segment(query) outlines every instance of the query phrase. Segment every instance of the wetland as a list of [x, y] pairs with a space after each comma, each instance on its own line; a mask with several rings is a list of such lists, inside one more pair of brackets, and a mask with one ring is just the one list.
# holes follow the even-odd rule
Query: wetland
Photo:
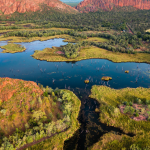
[[[150, 88], [150, 65], [146, 63], [134, 62], [124, 62], [116, 63], [106, 59], [98, 59], [92, 58], [78, 61], [77, 59], [71, 59], [66, 61], [66, 57], [63, 61], [51, 62], [38, 60], [33, 58], [32, 56], [35, 50], [41, 52], [45, 49], [52, 49], [52, 47], [58, 47], [69, 44], [62, 39], [57, 38], [44, 41], [20, 42], [22, 43], [17, 42], [13, 44], [18, 44], [26, 48], [25, 52], [14, 53], [16, 54], [6, 53], [0, 53], [0, 69], [2, 70], [0, 73], [0, 77], [9, 77], [15, 79], [21, 79], [27, 81], [33, 81], [41, 84], [45, 87], [48, 86], [54, 89], [58, 88], [61, 89], [66, 89], [74, 92], [76, 96], [80, 99], [81, 103], [80, 112], [78, 118], [81, 127], [76, 126], [74, 132], [76, 133], [70, 132], [70, 137], [65, 137], [65, 132], [54, 136], [51, 141], [47, 139], [46, 141], [29, 147], [29, 149], [36, 149], [37, 147], [42, 150], [43, 147], [47, 148], [51, 143], [53, 148], [58, 147], [56, 145], [61, 143], [60, 147], [66, 150], [75, 149], [79, 150], [94, 149], [99, 146], [99, 139], [102, 143], [103, 147], [107, 146], [108, 149], [110, 144], [111, 146], [113, 140], [122, 141], [120, 146], [129, 147], [133, 144], [136, 139], [140, 139], [140, 135], [137, 136], [135, 131], [121, 127], [119, 123], [116, 125], [106, 121], [101, 119], [102, 114], [100, 108], [104, 105], [99, 99], [99, 97], [90, 96], [93, 92], [94, 84], [95, 85], [109, 88], [103, 93], [111, 92], [110, 88], [115, 89], [120, 89], [129, 87], [132, 88], [142, 87], [145, 88]], [[9, 41], [0, 41], [0, 52], [4, 51], [1, 47], [7, 45]], [[100, 78], [105, 77], [112, 77], [112, 80], [106, 81]], [[127, 141], [132, 140], [127, 146], [123, 142], [124, 137]], [[104, 138], [108, 138], [110, 135], [112, 139], [105, 142]], [[61, 137], [67, 139], [64, 144], [61, 141]], [[55, 140], [60, 139], [54, 145], [52, 144]], [[96, 108], [100, 110], [100, 114], [95, 111]], [[97, 51], [97, 48], [93, 47], [93, 50]], [[125, 69], [129, 71], [129, 73], [125, 73]], [[89, 81], [86, 85], [85, 80]], [[103, 94], [104, 100], [106, 96]], [[127, 100], [125, 97], [123, 102]], [[98, 91], [96, 88], [94, 91]], [[112, 97], [116, 96], [114, 94]], [[118, 145], [116, 143], [113, 145]], [[101, 90], [98, 92], [101, 93]], [[148, 134], [145, 134], [144, 137]]]

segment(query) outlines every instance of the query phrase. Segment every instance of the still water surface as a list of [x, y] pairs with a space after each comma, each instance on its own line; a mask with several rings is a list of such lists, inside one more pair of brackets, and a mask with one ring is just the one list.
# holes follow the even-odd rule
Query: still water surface
[[[37, 60], [31, 57], [35, 50], [42, 50], [45, 48], [54, 46], [58, 47], [62, 45], [66, 45], [68, 43], [62, 41], [65, 39], [52, 39], [54, 40], [40, 41], [36, 41], [28, 43], [16, 43], [25, 46], [26, 50], [25, 52], [17, 53], [13, 54], [5, 53], [7, 54], [0, 53], [0, 72], [0, 77], [7, 77], [34, 81], [42, 84], [45, 86], [49, 86], [53, 88], [57, 87], [61, 89], [65, 89], [64, 88], [72, 90], [80, 99], [82, 104], [81, 107], [79, 118], [78, 118], [81, 124], [81, 128], [77, 131], [71, 139], [65, 142], [64, 149], [68, 150], [70, 149], [85, 150], [94, 143], [97, 142], [100, 137], [106, 133], [111, 131], [121, 133], [123, 132], [118, 129], [109, 127], [97, 121], [99, 115], [94, 112], [95, 108], [99, 106], [98, 102], [88, 98], [92, 85], [105, 85], [116, 89], [130, 87], [135, 88], [141, 86], [146, 88], [150, 87], [150, 65], [145, 63], [114, 63], [108, 60], [102, 59], [94, 59], [84, 60], [77, 62], [49, 62]], [[108, 82], [101, 81], [101, 76], [111, 76], [112, 80]], [[6, 45], [8, 41], [0, 41], [0, 46]], [[91, 80], [87, 86], [83, 81], [87, 79]], [[130, 70], [129, 74], [124, 73], [125, 70]], [[0, 47], [0, 52], [3, 50]]]

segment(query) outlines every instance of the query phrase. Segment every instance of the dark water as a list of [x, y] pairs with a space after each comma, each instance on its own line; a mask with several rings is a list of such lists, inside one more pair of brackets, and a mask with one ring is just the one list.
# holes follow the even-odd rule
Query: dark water
[[[94, 112], [95, 108], [99, 106], [98, 102], [94, 100], [88, 98], [92, 85], [105, 85], [116, 89], [130, 87], [135, 88], [141, 86], [146, 88], [150, 87], [150, 65], [145, 63], [114, 63], [110, 61], [102, 59], [95, 59], [85, 60], [77, 62], [49, 62], [37, 60], [31, 57], [35, 50], [41, 50], [47, 47], [66, 45], [68, 43], [63, 41], [63, 39], [52, 39], [54, 40], [40, 41], [36, 41], [28, 43], [17, 43], [26, 47], [26, 51], [21, 53], [10, 54], [6, 54], [0, 53], [0, 73], [0, 77], [7, 77], [34, 81], [42, 84], [45, 86], [49, 86], [53, 88], [57, 87], [61, 89], [65, 89], [64, 88], [72, 90], [80, 99], [82, 104], [81, 107], [79, 118], [78, 118], [81, 124], [81, 128], [74, 134], [74, 136], [67, 141], [65, 143], [64, 149], [67, 150], [75, 149], [80, 150], [86, 150], [90, 146], [97, 142], [101, 136], [108, 132], [113, 132], [117, 134], [124, 134], [120, 129], [109, 127], [103, 124], [98, 121], [99, 114]], [[101, 81], [101, 76], [111, 76], [112, 80], [108, 82]], [[1, 41], [0, 46], [6, 45], [8, 41]], [[84, 82], [85, 79], [89, 79], [90, 82], [87, 86]], [[125, 70], [130, 70], [129, 74], [124, 73]], [[0, 48], [0, 52], [3, 50]]]

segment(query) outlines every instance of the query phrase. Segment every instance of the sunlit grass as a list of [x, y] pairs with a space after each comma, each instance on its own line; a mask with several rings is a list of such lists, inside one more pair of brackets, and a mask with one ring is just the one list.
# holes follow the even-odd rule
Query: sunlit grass
[[146, 32], [150, 32], [150, 29], [149, 29], [147, 30], [146, 31]]
[[62, 34], [64, 35], [59, 35], [44, 37], [28, 37], [30, 38], [26, 37], [22, 37], [12, 36], [8, 37], [0, 36], [0, 41], [2, 41], [11, 40], [7, 42], [11, 43], [18, 42], [16, 43], [23, 42], [30, 42], [38, 40], [43, 41], [50, 40], [48, 39], [60, 38], [64, 38], [65, 40], [63, 41], [68, 42], [75, 42], [75, 39], [72, 37], [68, 35]]
[[[32, 29], [27, 28], [23, 27], [26, 29], [12, 29], [4, 30], [0, 30], [0, 33], [14, 31], [24, 31], [25, 30], [30, 31], [37, 30], [35, 31], [44, 30], [61, 30], [59, 31], [72, 30], [68, 28], [55, 28], [57, 27], [50, 28], [46, 28]], [[27, 24], [20, 24], [21, 25], [29, 25]], [[19, 24], [18, 24], [18, 25], [19, 25]]]
[[13, 53], [22, 52], [26, 50], [26, 48], [25, 47], [18, 44], [7, 44], [9, 45], [1, 46], [2, 49], [5, 49], [1, 52], [4, 53]]
[[92, 42], [90, 41], [99, 42], [107, 42], [108, 40], [104, 38], [96, 37], [89, 37], [88, 39], [84, 39], [81, 41], [87, 41]]
[[35, 51], [35, 52], [32, 56], [36, 59], [50, 61], [78, 61], [87, 59], [96, 58], [106, 59], [110, 60], [114, 62], [148, 62], [149, 64], [150, 60], [150, 54], [145, 53], [129, 54], [116, 52], [112, 52], [101, 48], [98, 48], [93, 46], [91, 47], [82, 48], [79, 52], [79, 56], [77, 58], [73, 59], [67, 59], [65, 56], [61, 55], [55, 53], [60, 50], [60, 48], [56, 48], [50, 49], [52, 48], [47, 48], [41, 51]]
[[100, 109], [100, 114], [99, 118], [100, 122], [107, 124], [108, 126], [112, 126], [117, 127], [124, 131], [126, 133], [132, 133], [136, 135], [134, 137], [130, 137], [125, 135], [121, 135], [120, 137], [113, 135], [109, 133], [105, 135], [104, 136], [100, 141], [90, 148], [91, 149], [93, 150], [98, 149], [112, 149], [112, 150], [125, 148], [129, 149], [132, 144], [136, 144], [141, 148], [145, 148], [145, 147], [150, 145], [150, 121], [136, 121], [132, 119], [127, 115], [121, 113], [118, 107], [121, 104], [125, 101], [129, 102], [134, 100], [137, 98], [141, 99], [143, 102], [147, 100], [150, 100], [150, 88], [141, 88], [143, 87], [134, 88], [114, 89], [104, 86], [95, 86], [97, 85], [93, 86], [91, 90], [91, 95], [88, 97], [95, 99], [99, 102], [100, 102], [100, 106], [99, 111]]

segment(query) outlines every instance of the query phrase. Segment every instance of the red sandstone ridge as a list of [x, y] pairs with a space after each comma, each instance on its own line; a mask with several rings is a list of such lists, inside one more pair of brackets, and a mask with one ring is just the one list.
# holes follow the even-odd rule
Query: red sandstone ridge
[[119, 6], [123, 7], [124, 6], [132, 6], [138, 9], [148, 9], [146, 10], [150, 9], [150, 0], [85, 0], [83, 1], [76, 6], [76, 10], [77, 9], [81, 12], [85, 12], [96, 11], [100, 9], [104, 10], [106, 11], [111, 10], [115, 7]]
[[72, 7], [65, 4], [59, 0], [0, 0], [0, 11], [5, 14], [11, 14], [17, 11], [17, 12], [22, 13], [26, 12], [27, 11], [31, 11], [36, 12], [34, 11], [40, 10], [40, 5], [42, 4], [46, 4], [46, 5], [51, 7], [56, 8], [63, 10], [65, 10], [67, 12], [79, 12], [76, 9]]

